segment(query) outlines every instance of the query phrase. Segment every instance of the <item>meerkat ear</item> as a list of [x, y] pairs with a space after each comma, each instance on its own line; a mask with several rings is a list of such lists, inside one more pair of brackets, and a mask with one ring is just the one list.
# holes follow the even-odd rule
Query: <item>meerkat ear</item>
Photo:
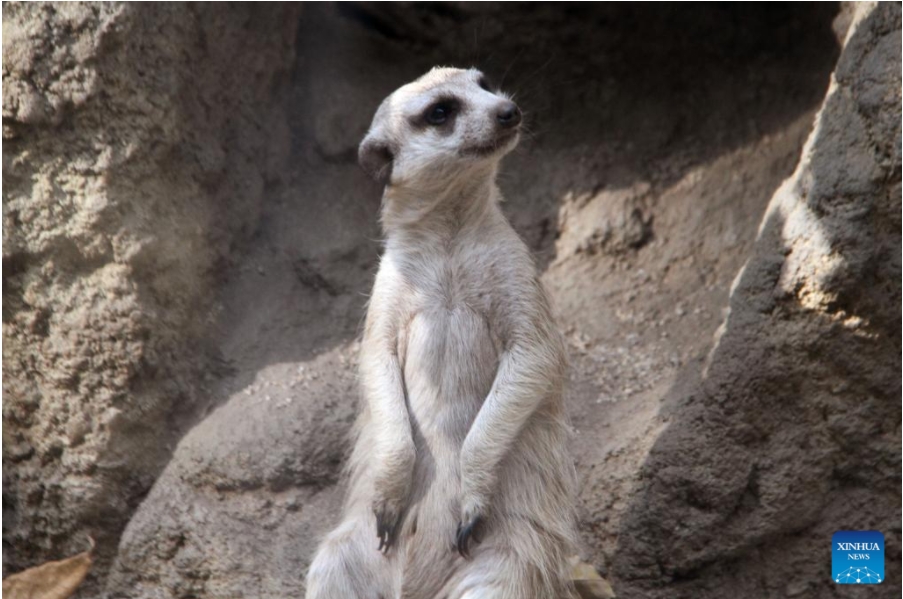
[[366, 173], [375, 180], [383, 184], [388, 184], [391, 178], [394, 153], [389, 142], [371, 131], [360, 144], [358, 154], [359, 163]]

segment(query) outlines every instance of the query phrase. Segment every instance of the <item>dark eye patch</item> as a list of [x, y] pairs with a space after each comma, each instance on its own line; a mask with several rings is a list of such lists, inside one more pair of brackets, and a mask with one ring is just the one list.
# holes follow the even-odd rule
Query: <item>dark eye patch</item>
[[488, 92], [494, 93], [491, 85], [485, 75], [481, 75], [477, 82], [480, 88]]
[[424, 117], [427, 123], [434, 126], [439, 126], [444, 124], [454, 115], [454, 108], [451, 103], [445, 102], [440, 102], [430, 106], [425, 113]]
[[441, 97], [430, 103], [426, 109], [419, 115], [412, 119], [412, 124], [419, 128], [433, 127], [442, 128], [449, 128], [453, 123], [455, 118], [462, 108], [462, 102], [457, 98], [449, 96], [450, 97]]

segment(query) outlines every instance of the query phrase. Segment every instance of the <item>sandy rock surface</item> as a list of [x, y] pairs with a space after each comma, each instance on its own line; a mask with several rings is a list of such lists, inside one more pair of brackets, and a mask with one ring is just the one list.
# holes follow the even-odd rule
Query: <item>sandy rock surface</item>
[[259, 13], [245, 9], [77, 3], [3, 5], [3, 429], [4, 570], [11, 571], [82, 550], [90, 533], [98, 540], [98, 573], [108, 568], [124, 525], [168, 460], [179, 438], [213, 400], [210, 383], [227, 369], [206, 330], [217, 320], [215, 297], [234, 250], [254, 231], [267, 185], [281, 175], [289, 143], [283, 125], [280, 87], [292, 62], [296, 9]]
[[900, 6], [858, 7], [829, 88], [795, 171], [774, 194], [763, 217], [752, 253], [733, 284], [726, 317], [703, 369], [702, 380], [688, 387], [679, 383], [665, 397], [664, 410], [673, 415], [643, 463], [642, 479], [622, 524], [614, 568], [626, 596], [671, 597], [681, 594], [694, 597], [747, 596], [830, 597], [842, 595], [831, 579], [828, 560], [813, 558], [826, 550], [832, 533], [842, 529], [883, 531], [886, 537], [886, 587], [880, 591], [894, 596], [900, 592], [900, 326], [901, 189], [900, 184]]

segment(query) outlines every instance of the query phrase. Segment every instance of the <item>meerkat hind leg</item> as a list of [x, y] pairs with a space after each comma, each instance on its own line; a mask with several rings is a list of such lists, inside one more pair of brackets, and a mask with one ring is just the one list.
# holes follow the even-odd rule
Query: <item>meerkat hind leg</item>
[[365, 516], [355, 520], [347, 520], [327, 536], [321, 545], [309, 569], [307, 580], [306, 599], [393, 599], [397, 596], [396, 566], [396, 559], [391, 555], [385, 555], [377, 550], [377, 539], [374, 526]]
[[536, 564], [532, 564], [509, 552], [495, 549], [475, 552], [472, 560], [462, 567], [458, 574], [454, 577], [446, 594], [439, 595], [451, 599], [568, 599], [567, 590], [553, 590], [543, 576]]

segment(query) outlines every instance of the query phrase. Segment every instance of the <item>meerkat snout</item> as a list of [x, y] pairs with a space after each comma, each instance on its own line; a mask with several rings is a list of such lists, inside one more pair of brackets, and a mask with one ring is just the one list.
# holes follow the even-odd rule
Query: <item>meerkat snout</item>
[[522, 116], [520, 109], [507, 95], [490, 87], [482, 73], [475, 69], [434, 68], [424, 76], [398, 89], [382, 102], [359, 149], [359, 161], [364, 170], [378, 181], [399, 188], [433, 189], [447, 185], [454, 179], [492, 172], [499, 160], [517, 144]]
[[520, 124], [522, 117], [521, 111], [515, 103], [507, 100], [506, 102], [502, 103], [496, 111], [496, 119], [501, 127], [507, 129], [518, 126]]

